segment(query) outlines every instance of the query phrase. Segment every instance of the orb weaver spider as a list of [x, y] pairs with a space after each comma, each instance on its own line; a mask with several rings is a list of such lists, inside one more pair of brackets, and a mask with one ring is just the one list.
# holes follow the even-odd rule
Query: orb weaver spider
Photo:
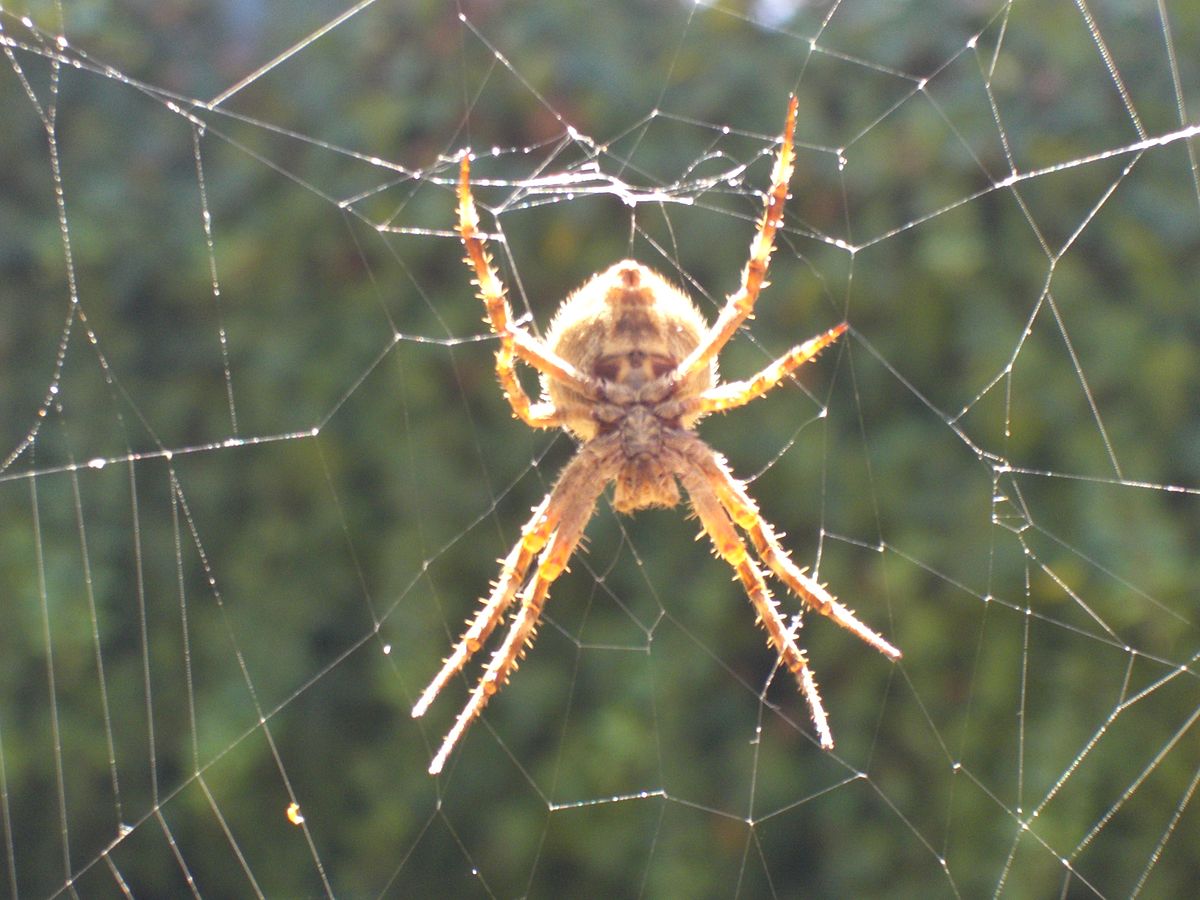
[[[606, 485], [615, 482], [613, 506], [623, 514], [651, 506], [674, 507], [680, 500], [680, 484], [717, 554], [735, 570], [773, 649], [795, 677], [808, 706], [820, 746], [831, 750], [834, 738], [805, 652], [797, 643], [738, 529], [745, 532], [759, 558], [800, 600], [894, 661], [902, 653], [861, 621], [792, 560], [722, 456], [710, 448], [693, 430], [701, 417], [741, 406], [766, 393], [846, 332], [845, 322], [795, 347], [747, 380], [720, 383], [715, 369], [718, 354], [752, 312], [766, 274], [793, 169], [793, 139], [798, 100], [791, 97], [764, 209], [739, 286], [710, 327], [685, 292], [634, 260], [624, 260], [595, 275], [563, 301], [542, 341], [516, 322], [487, 248], [471, 191], [469, 154], [462, 155], [458, 184], [458, 229], [491, 329], [500, 340], [495, 366], [498, 380], [515, 416], [532, 428], [565, 428], [581, 445], [522, 530], [519, 541], [503, 561], [497, 581], [444, 664], [412, 709], [413, 718], [422, 716], [448, 681], [479, 651], [515, 601], [518, 605], [507, 632], [428, 768], [437, 775], [465, 731], [512, 674], [533, 639], [550, 587], [567, 565]], [[541, 374], [543, 397], [533, 403], [515, 375], [517, 359]]]

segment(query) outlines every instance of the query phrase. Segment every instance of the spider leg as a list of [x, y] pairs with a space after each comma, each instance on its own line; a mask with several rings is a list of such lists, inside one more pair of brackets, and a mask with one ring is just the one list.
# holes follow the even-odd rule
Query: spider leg
[[520, 539], [503, 562], [500, 575], [491, 593], [469, 624], [451, 654], [444, 661], [442, 668], [425, 689], [412, 710], [412, 717], [417, 718], [423, 715], [445, 685], [471, 658], [484, 644], [512, 602], [525, 577], [534, 555], [543, 549], [558, 520], [552, 492], [535, 509], [532, 517], [522, 530]]
[[798, 99], [793, 95], [790, 100], [780, 148], [773, 168], [772, 183], [743, 274], [740, 288], [729, 297], [717, 321], [706, 333], [696, 348], [680, 363], [672, 378], [677, 382], [683, 382], [710, 363], [751, 313], [761, 288], [764, 284], [777, 228], [781, 224], [788, 186], [794, 167], [793, 143]]
[[[495, 651], [466, 704], [443, 741], [428, 770], [430, 774], [438, 775], [458, 741], [495, 693], [506, 683], [533, 639], [550, 586], [561, 574], [575, 549], [592, 514], [597, 499], [612, 474], [611, 456], [604, 441], [596, 441], [583, 447], [567, 466], [545, 503], [544, 522], [553, 518], [554, 525], [540, 527], [545, 534], [553, 533], [544, 544], [533, 579], [520, 595], [520, 606], [500, 647]], [[492, 599], [485, 608], [492, 621], [479, 640], [484, 640], [502, 614], [502, 608], [491, 611]], [[463, 662], [475, 651], [468, 646]], [[486, 617], [482, 611], [476, 622]], [[499, 583], [493, 597], [500, 593]], [[460, 647], [467, 643], [465, 634]]]
[[734, 568], [768, 636], [768, 642], [793, 674], [806, 701], [822, 749], [832, 749], [834, 744], [827, 717], [805, 652], [796, 642], [768, 589], [761, 572], [750, 557], [745, 544], [709, 481], [709, 476], [698, 468], [685, 464], [679, 468], [679, 476], [688, 494], [690, 502], [719, 556]]
[[767, 393], [798, 367], [815, 358], [820, 352], [839, 338], [849, 328], [845, 322], [792, 349], [748, 380], [720, 384], [706, 390], [691, 402], [685, 404], [685, 414], [704, 414], [723, 411], [741, 406]]
[[772, 571], [808, 606], [830, 619], [891, 659], [900, 659], [901, 651], [860, 621], [851, 610], [836, 600], [823, 586], [797, 567], [738, 479], [734, 477], [723, 459], [697, 439], [698, 451], [694, 455], [722, 504], [736, 523], [748, 533], [759, 555]]
[[496, 354], [496, 372], [505, 395], [518, 418], [533, 427], [548, 428], [557, 426], [562, 422], [551, 403], [532, 403], [515, 375], [515, 358], [519, 357], [550, 378], [567, 385], [588, 397], [596, 396], [596, 385], [593, 379], [581, 373], [569, 362], [556, 354], [524, 329], [514, 323], [505, 288], [495, 269], [483, 236], [479, 231], [479, 218], [470, 188], [469, 175], [469, 158], [465, 153], [461, 161], [458, 188], [458, 228], [466, 253], [465, 261], [473, 268], [479, 297], [485, 305], [487, 323], [502, 342]]

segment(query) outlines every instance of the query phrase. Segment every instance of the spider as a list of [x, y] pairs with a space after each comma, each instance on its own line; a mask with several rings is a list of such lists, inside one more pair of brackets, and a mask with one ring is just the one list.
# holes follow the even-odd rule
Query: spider
[[[445, 685], [484, 644], [514, 602], [518, 605], [507, 632], [428, 768], [436, 776], [467, 729], [512, 674], [532, 641], [552, 583], [563, 573], [608, 482], [615, 482], [613, 506], [622, 513], [653, 506], [674, 507], [680, 500], [680, 484], [717, 554], [735, 570], [774, 651], [798, 681], [822, 749], [833, 748], [832, 734], [805, 651], [796, 642], [738, 528], [745, 532], [759, 558], [800, 600], [893, 660], [902, 654], [793, 563], [780, 540], [723, 458], [693, 431], [702, 416], [739, 407], [764, 394], [840, 337], [848, 327], [844, 322], [787, 352], [747, 381], [718, 382], [717, 355], [751, 313], [766, 274], [793, 169], [793, 139], [798, 101], [792, 96], [764, 210], [740, 284], [711, 327], [684, 292], [635, 260], [624, 260], [595, 275], [564, 300], [542, 341], [517, 324], [486, 246], [470, 187], [469, 153], [462, 156], [457, 191], [458, 229], [490, 327], [501, 342], [496, 354], [496, 376], [516, 418], [533, 428], [565, 428], [581, 445], [522, 530], [486, 600], [411, 711], [414, 718], [422, 716]], [[540, 372], [543, 397], [533, 403], [516, 377], [515, 362], [519, 359]]]

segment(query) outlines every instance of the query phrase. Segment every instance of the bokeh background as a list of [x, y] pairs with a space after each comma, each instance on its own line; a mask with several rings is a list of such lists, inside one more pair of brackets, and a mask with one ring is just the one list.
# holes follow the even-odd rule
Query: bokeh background
[[[347, 3], [5, 2], [0, 18], [0, 810], [0, 885], [13, 896], [383, 896], [910, 897], [1185, 896], [1200, 878], [1197, 542], [1200, 518], [1200, 200], [1193, 124], [1200, 105], [1200, 7], [1187, 3], [821, 2], [374, 2], [339, 21]], [[852, 332], [793, 382], [747, 408], [703, 424], [802, 562], [906, 654], [895, 666], [816, 616], [802, 630], [839, 744], [820, 752], [795, 687], [777, 673], [748, 603], [679, 509], [619, 517], [602, 501], [582, 554], [556, 587], [535, 649], [436, 779], [424, 772], [469, 685], [458, 680], [420, 722], [407, 713], [574, 445], [514, 422], [495, 384], [489, 339], [452, 231], [454, 154], [475, 148], [477, 193], [515, 309], [541, 330], [561, 297], [594, 271], [630, 254], [684, 284], [710, 318], [738, 281], [789, 91], [799, 95], [798, 164], [768, 291], [721, 364], [735, 378], [844, 318]]]

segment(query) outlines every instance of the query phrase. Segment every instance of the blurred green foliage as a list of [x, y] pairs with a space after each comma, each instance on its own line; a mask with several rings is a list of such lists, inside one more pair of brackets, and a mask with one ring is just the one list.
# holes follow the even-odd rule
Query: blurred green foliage
[[[55, 70], [10, 3], [0, 15], [11, 51], [0, 86], [0, 447], [5, 455], [40, 430], [0, 474], [0, 879], [24, 896], [55, 895], [72, 875], [79, 896], [199, 894], [385, 896], [1113, 896], [1183, 896], [1200, 875], [1197, 812], [1188, 804], [1197, 769], [1196, 595], [1200, 205], [1187, 141], [1087, 162], [1089, 156], [1179, 129], [1181, 108], [1196, 109], [1200, 13], [1172, 5], [1169, 36], [1150, 4], [1090, 4], [1128, 97], [1124, 102], [1075, 3], [840, 3], [727, 3], [382, 2], [301, 46], [345, 4], [91, 2], [28, 9], [48, 35], [63, 30], [86, 67]], [[493, 379], [492, 352], [452, 231], [452, 155], [471, 145], [484, 216], [517, 311], [544, 328], [559, 298], [594, 271], [629, 254], [686, 282], [709, 317], [737, 283], [789, 90], [800, 96], [799, 156], [784, 233], [754, 323], [721, 360], [732, 379], [844, 317], [854, 331], [795, 385], [704, 427], [803, 561], [865, 618], [905, 650], [897, 668], [814, 616], [803, 631], [839, 742], [835, 756], [816, 749], [799, 696], [773, 665], [747, 603], [678, 509], [619, 519], [602, 503], [587, 548], [556, 588], [535, 651], [437, 780], [424, 772], [465, 691], [455, 684], [420, 723], [407, 713], [572, 446], [514, 422]], [[516, 183], [585, 164], [596, 145], [566, 140], [567, 124], [603, 147], [600, 169], [650, 192], [747, 165], [738, 183], [632, 208], [610, 193], [545, 202]], [[72, 309], [52, 172], [59, 165], [79, 309]], [[295, 46], [301, 48], [210, 110], [204, 103]], [[163, 103], [169, 95], [207, 125], [201, 133]], [[301, 802], [307, 834], [283, 815], [294, 796]], [[1003, 188], [1003, 178], [1080, 162]], [[211, 255], [201, 216], [201, 186], [213, 224]]]

